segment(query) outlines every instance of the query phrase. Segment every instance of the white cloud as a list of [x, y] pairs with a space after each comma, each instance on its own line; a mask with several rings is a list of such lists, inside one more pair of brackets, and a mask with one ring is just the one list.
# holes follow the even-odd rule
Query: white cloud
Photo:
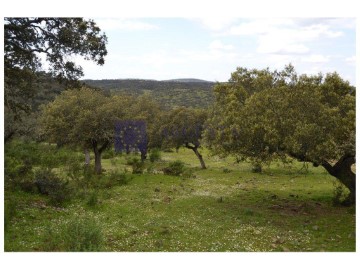
[[329, 62], [329, 57], [327, 56], [322, 55], [318, 54], [314, 54], [301, 58], [302, 63], [303, 62], [312, 63], [324, 63]]
[[133, 19], [111, 18], [98, 18], [100, 19], [96, 19], [96, 21], [98, 25], [103, 31], [120, 30], [130, 31], [141, 30], [154, 30], [160, 28], [156, 25], [152, 24], [138, 20]]
[[350, 65], [353, 66], [357, 65], [356, 64], [356, 56], [355, 55], [350, 57], [349, 57], [344, 60]]
[[200, 21], [201, 24], [212, 31], [221, 31], [228, 27], [238, 20], [237, 18], [225, 17], [206, 17], [204, 18], [196, 19], [194, 20]]
[[209, 49], [214, 50], [230, 50], [234, 48], [234, 46], [232, 45], [226, 45], [221, 42], [222, 41], [216, 40], [212, 42], [211, 42], [209, 46]]
[[333, 24], [326, 24], [327, 21], [316, 19], [309, 20], [307, 21], [295, 19], [276, 19], [258, 19], [250, 20], [228, 27], [228, 30], [223, 31], [223, 35], [243, 36], [247, 36], [256, 38], [258, 43], [257, 52], [268, 54], [304, 54], [310, 52], [311, 42], [315, 41], [321, 38], [336, 38], [341, 36], [344, 34], [339, 31], [333, 30]]

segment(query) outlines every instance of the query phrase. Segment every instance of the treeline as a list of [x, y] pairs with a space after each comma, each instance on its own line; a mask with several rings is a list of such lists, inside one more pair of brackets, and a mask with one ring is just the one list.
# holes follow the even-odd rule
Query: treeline
[[162, 81], [134, 79], [120, 79], [116, 80], [83, 80], [81, 81], [87, 85], [109, 91], [116, 94], [118, 93], [136, 96], [139, 96], [143, 94], [150, 94], [154, 100], [156, 100], [163, 108], [168, 109], [178, 107], [207, 108], [213, 103], [214, 99], [213, 91], [214, 82], [205, 81], [193, 79], [186, 79]]

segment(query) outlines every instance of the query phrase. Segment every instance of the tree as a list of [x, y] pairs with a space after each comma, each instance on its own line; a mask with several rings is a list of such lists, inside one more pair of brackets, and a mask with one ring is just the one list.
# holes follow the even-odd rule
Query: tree
[[154, 134], [156, 132], [157, 124], [161, 116], [161, 112], [159, 104], [151, 98], [151, 96], [147, 94], [143, 94], [135, 99], [132, 105], [129, 109], [129, 113], [132, 117], [132, 120], [141, 120], [145, 122], [146, 126], [147, 140], [145, 149], [142, 149], [145, 151], [141, 151], [141, 160], [144, 161], [147, 156], [147, 150], [150, 148], [155, 148], [158, 144], [154, 141], [154, 137], [150, 134]]
[[[355, 88], [345, 81], [336, 73], [330, 73], [325, 76], [321, 75], [311, 76], [304, 75], [298, 76], [293, 67], [289, 66], [282, 71], [272, 73], [273, 83], [267, 87], [263, 87], [244, 99], [239, 99], [236, 93], [240, 91], [235, 85], [232, 89], [229, 84], [217, 86], [216, 102], [207, 124], [206, 137], [213, 150], [226, 154], [234, 154], [241, 158], [248, 158], [258, 164], [279, 157], [283, 158], [289, 156], [301, 161], [310, 162], [315, 166], [322, 166], [348, 188], [350, 192], [346, 202], [352, 205], [355, 201], [355, 175], [351, 168], [355, 161]], [[219, 122], [222, 117], [224, 121]], [[225, 87], [225, 91], [221, 89]]]
[[178, 148], [182, 146], [192, 150], [200, 161], [201, 167], [202, 169], [206, 169], [206, 166], [202, 156], [198, 150], [201, 146], [201, 142], [203, 127], [205, 121], [207, 116], [206, 112], [203, 110], [180, 107], [163, 114], [162, 118], [160, 120], [160, 126], [158, 129], [158, 136], [161, 137], [162, 145], [164, 147], [173, 147]]
[[[100, 33], [100, 29], [93, 20], [85, 20], [82, 18], [5, 18], [4, 27], [4, 74], [5, 106], [8, 112], [11, 112], [15, 121], [20, 121], [22, 112], [29, 113], [31, 106], [31, 100], [35, 93], [39, 85], [39, 79], [38, 72], [41, 71], [41, 58], [45, 59], [49, 67], [49, 72], [55, 77], [60, 80], [66, 81], [71, 85], [78, 84], [77, 79], [83, 75], [82, 68], [76, 65], [70, 58], [77, 55], [84, 57], [85, 59], [94, 61], [100, 65], [104, 65], [104, 58], [107, 53], [106, 47], [107, 39], [105, 35]], [[14, 129], [10, 130], [5, 129], [5, 140], [9, 140], [16, 131]]]
[[98, 175], [102, 172], [101, 162], [101, 155], [104, 150], [111, 145], [114, 137], [114, 132], [115, 122], [120, 119], [126, 119], [128, 116], [127, 109], [132, 102], [131, 98], [123, 98], [120, 96], [114, 97], [106, 96], [101, 91], [83, 87], [80, 89], [67, 90], [63, 92], [52, 102], [44, 106], [41, 119], [42, 133], [49, 141], [62, 145], [66, 144], [93, 150], [95, 157], [95, 170]]

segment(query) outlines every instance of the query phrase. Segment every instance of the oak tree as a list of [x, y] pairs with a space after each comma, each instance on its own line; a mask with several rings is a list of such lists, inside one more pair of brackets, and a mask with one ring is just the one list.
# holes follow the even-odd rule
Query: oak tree
[[[248, 93], [246, 85], [237, 86], [230, 82], [226, 84], [217, 86], [215, 93], [216, 97], [216, 103], [210, 116], [207, 125], [206, 137], [213, 150], [226, 154], [234, 154], [241, 158], [248, 158], [258, 164], [279, 157], [292, 157], [300, 161], [310, 162], [315, 166], [323, 166], [329, 174], [335, 177], [349, 189], [350, 193], [346, 201], [349, 205], [355, 202], [355, 175], [351, 167], [355, 162], [355, 88], [340, 77], [337, 73], [321, 74], [313, 76], [303, 75], [299, 76], [292, 67], [288, 66], [282, 72], [272, 72], [272, 83], [265, 85], [248, 96], [239, 94], [243, 90]], [[255, 76], [250, 82], [256, 83], [259, 78]]]

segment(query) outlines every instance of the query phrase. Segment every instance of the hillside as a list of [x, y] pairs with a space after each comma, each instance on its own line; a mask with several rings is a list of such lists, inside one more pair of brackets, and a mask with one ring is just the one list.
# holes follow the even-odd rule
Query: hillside
[[162, 81], [135, 79], [118, 79], [116, 80], [84, 80], [82, 81], [90, 86], [100, 88], [114, 93], [124, 93], [134, 95], [149, 94], [165, 108], [170, 108], [178, 106], [201, 108], [206, 108], [214, 101], [213, 90], [214, 82], [195, 79], [178, 79]]

